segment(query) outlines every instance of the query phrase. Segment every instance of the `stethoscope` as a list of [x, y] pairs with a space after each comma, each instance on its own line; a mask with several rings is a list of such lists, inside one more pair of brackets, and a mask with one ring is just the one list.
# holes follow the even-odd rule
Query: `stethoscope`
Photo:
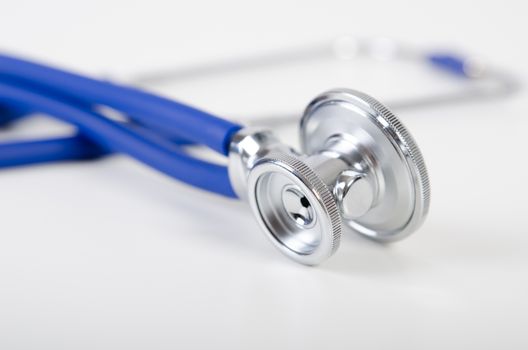
[[[7, 124], [31, 113], [44, 113], [76, 126], [79, 134], [73, 136], [0, 144], [0, 168], [57, 161], [97, 158], [115, 152], [124, 153], [178, 180], [213, 193], [248, 201], [260, 226], [273, 244], [284, 254], [298, 262], [309, 265], [321, 263], [337, 250], [342, 233], [352, 231], [381, 242], [399, 240], [416, 231], [426, 217], [430, 200], [430, 187], [426, 167], [421, 153], [411, 134], [394, 114], [380, 102], [362, 92], [346, 89], [330, 90], [318, 96], [308, 105], [300, 122], [301, 153], [281, 142], [269, 129], [251, 126], [245, 127], [195, 108], [136, 88], [91, 78], [10, 56], [0, 55], [0, 124]], [[456, 55], [414, 52], [389, 46], [380, 46], [380, 42], [358, 40], [346, 42], [345, 54], [388, 55], [421, 60], [468, 80], [493, 81], [493, 86], [471, 87], [466, 93], [453, 96], [439, 96], [408, 104], [414, 106], [504, 95], [516, 89], [517, 83], [505, 74], [483, 70], [481, 66]], [[185, 149], [190, 144], [204, 145], [228, 158], [228, 167], [193, 157]], [[205, 72], [251, 66], [256, 60], [247, 59], [239, 62], [208, 66]], [[141, 77], [143, 82], [176, 78], [186, 70]], [[101, 107], [119, 111], [123, 118], [110, 117]], [[273, 58], [292, 58], [291, 52]], [[326, 47], [309, 52], [323, 53]]]

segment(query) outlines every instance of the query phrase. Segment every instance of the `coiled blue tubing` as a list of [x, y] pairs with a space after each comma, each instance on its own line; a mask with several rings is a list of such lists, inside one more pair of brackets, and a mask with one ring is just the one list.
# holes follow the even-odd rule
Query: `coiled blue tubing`
[[[84, 107], [85, 112], [90, 112], [93, 105], [106, 105], [128, 113], [137, 113], [134, 122], [146, 125], [150, 129], [167, 136], [173, 145], [184, 145], [193, 143], [181, 137], [183, 134], [226, 155], [229, 141], [232, 134], [238, 130], [240, 126], [179, 103], [135, 89], [100, 81], [5, 55], [0, 55], [0, 81], [23, 90], [38, 92], [65, 103], [76, 104], [78, 108]], [[73, 136], [31, 141], [13, 142], [0, 144], [0, 168], [5, 167], [69, 160], [94, 159], [118, 150], [107, 149], [80, 133]], [[235, 196], [230, 186], [210, 186], [228, 181], [225, 167], [220, 171], [216, 166], [203, 162], [197, 163], [211, 171], [211, 165], [215, 170], [207, 176], [192, 177], [194, 181], [187, 181], [180, 176], [176, 176], [174, 170], [167, 172], [171, 167], [160, 168], [159, 163], [156, 168], [172, 176], [202, 188], [231, 197]], [[464, 58], [447, 53], [432, 53], [425, 56], [426, 60], [432, 65], [458, 76], [468, 77], [463, 68]], [[39, 112], [39, 106], [32, 105], [30, 100], [24, 103], [18, 102], [16, 109], [12, 106], [0, 106], [0, 128], [32, 112]], [[143, 131], [136, 125], [136, 132], [140, 135]], [[198, 129], [192, 127], [189, 123], [194, 124]], [[120, 150], [131, 155], [136, 154]], [[206, 175], [202, 171], [197, 174]], [[215, 177], [220, 172], [221, 176]]]
[[[74, 125], [79, 129], [80, 135], [43, 140], [3, 143], [0, 147], [0, 167], [75, 159], [90, 159], [112, 152], [124, 153], [172, 177], [197, 187], [229, 197], [236, 197], [229, 180], [226, 167], [195, 158], [185, 153], [180, 145], [192, 143], [205, 145], [222, 154], [227, 155], [229, 143], [233, 134], [239, 130], [241, 126], [186, 105], [136, 89], [93, 79], [5, 55], [0, 55], [0, 105], [5, 112], [0, 120], [0, 125], [15, 119], [28, 112], [46, 114]], [[125, 123], [112, 120], [93, 110], [98, 106], [108, 106], [129, 116], [133, 123]]]

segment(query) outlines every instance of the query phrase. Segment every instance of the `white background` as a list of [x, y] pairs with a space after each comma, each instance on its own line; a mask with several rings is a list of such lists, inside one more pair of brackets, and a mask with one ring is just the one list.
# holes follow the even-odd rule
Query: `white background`
[[[421, 229], [407, 240], [385, 247], [357, 237], [345, 236], [338, 254], [316, 269], [297, 265], [280, 255], [262, 235], [245, 204], [189, 188], [122, 156], [96, 161], [0, 171], [0, 349], [324, 349], [527, 349], [528, 297], [527, 151], [528, 105], [524, 91], [509, 99], [399, 113], [422, 149], [429, 168], [433, 191], [430, 215]], [[481, 56], [525, 79], [528, 59], [526, 9], [523, 1], [263, 1], [258, 3], [246, 1], [48, 1], [2, 0], [0, 16], [0, 50], [40, 59], [98, 76], [128, 77], [135, 72], [169, 66], [181, 66], [308, 44], [346, 33], [361, 36], [387, 35], [418, 46], [459, 48]], [[383, 101], [459, 86], [459, 82], [416, 65], [358, 62], [346, 67], [328, 64], [277, 69], [274, 73], [260, 72], [178, 84], [159, 90], [224, 116], [241, 118], [288, 109], [298, 112], [317, 93], [340, 85], [366, 91]], [[3, 140], [69, 129], [43, 120], [35, 120], [0, 133]], [[290, 140], [296, 138], [294, 127], [280, 131]]]

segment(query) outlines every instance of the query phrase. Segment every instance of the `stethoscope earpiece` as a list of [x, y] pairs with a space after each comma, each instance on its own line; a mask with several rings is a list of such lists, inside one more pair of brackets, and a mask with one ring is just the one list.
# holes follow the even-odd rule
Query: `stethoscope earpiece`
[[335, 90], [322, 94], [309, 104], [301, 121], [300, 131], [303, 154], [299, 154], [282, 144], [268, 131], [252, 129], [243, 129], [232, 139], [229, 170], [232, 183], [239, 196], [248, 200], [259, 224], [273, 244], [287, 256], [306, 265], [319, 264], [333, 254], [338, 248], [342, 232], [353, 231], [379, 241], [392, 241], [400, 239], [415, 231], [425, 218], [429, 205], [430, 191], [427, 173], [422, 156], [414, 140], [400, 121], [384, 106], [369, 96], [353, 90]]

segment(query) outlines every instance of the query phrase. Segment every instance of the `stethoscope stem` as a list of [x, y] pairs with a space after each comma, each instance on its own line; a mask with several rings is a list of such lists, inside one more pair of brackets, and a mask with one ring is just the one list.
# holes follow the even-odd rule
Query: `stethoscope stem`
[[[386, 103], [391, 109], [399, 111], [423, 108], [440, 107], [478, 101], [489, 101], [511, 95], [520, 88], [519, 80], [506, 71], [489, 66], [477, 57], [462, 55], [443, 50], [421, 50], [385, 37], [361, 38], [345, 35], [334, 39], [306, 46], [302, 46], [271, 52], [264, 52], [247, 56], [189, 65], [177, 68], [168, 67], [134, 74], [123, 80], [132, 85], [150, 87], [183, 84], [195, 79], [205, 83], [210, 77], [255, 71], [278, 66], [293, 65], [310, 61], [333, 60], [333, 61], [350, 62], [360, 58], [384, 62], [401, 61], [413, 62], [417, 65], [424, 64], [459, 79], [460, 88], [444, 92], [440, 91], [425, 95], [391, 101]], [[244, 115], [245, 124], [274, 127], [297, 122], [299, 117], [298, 112], [290, 111], [263, 115], [258, 112], [251, 112]]]

